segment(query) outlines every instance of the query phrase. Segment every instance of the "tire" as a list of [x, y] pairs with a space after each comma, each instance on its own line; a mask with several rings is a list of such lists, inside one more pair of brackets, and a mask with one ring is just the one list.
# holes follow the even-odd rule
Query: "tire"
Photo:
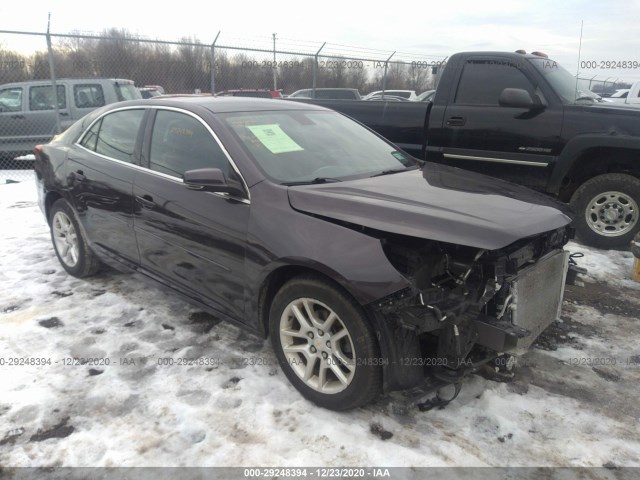
[[73, 210], [65, 200], [59, 199], [51, 207], [49, 220], [52, 241], [56, 255], [64, 269], [73, 276], [80, 278], [88, 277], [96, 273], [100, 267], [100, 262], [89, 247], [80, 227]]
[[585, 182], [576, 190], [571, 199], [570, 203], [576, 213], [574, 224], [578, 238], [588, 245], [605, 249], [623, 247], [628, 247], [633, 237], [640, 229], [640, 179], [626, 174], [613, 173], [596, 176]]
[[291, 280], [282, 287], [275, 296], [269, 314], [270, 333], [272, 344], [281, 367], [291, 383], [307, 399], [322, 407], [333, 410], [346, 410], [367, 404], [380, 394], [382, 383], [381, 359], [374, 333], [361, 307], [352, 299], [331, 283], [313, 276], [300, 276]]

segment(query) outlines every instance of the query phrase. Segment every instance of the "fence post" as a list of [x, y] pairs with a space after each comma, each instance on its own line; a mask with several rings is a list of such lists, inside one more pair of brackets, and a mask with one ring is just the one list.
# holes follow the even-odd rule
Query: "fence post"
[[312, 98], [315, 98], [315, 94], [317, 83], [317, 71], [318, 57], [321, 51], [324, 47], [326, 45], [325, 41], [320, 48], [316, 53], [314, 57], [313, 69], [312, 90]]
[[57, 134], [61, 133], [61, 127], [59, 110], [56, 79], [55, 72], [55, 67], [53, 54], [51, 42], [50, 29], [50, 18], [51, 14], [49, 13], [48, 17], [48, 21], [46, 37], [50, 70], [50, 75], [52, 83], [53, 97], [53, 103], [55, 115], [56, 125], [55, 123], [56, 133]]
[[276, 51], [276, 33], [272, 33], [273, 39], [273, 91], [277, 90], [277, 72]]
[[382, 99], [384, 99], [386, 87], [386, 83], [387, 75], [388, 64], [390, 60], [396, 52], [394, 51], [386, 61], [385, 64], [383, 80], [382, 93]]
[[211, 45], [210, 62], [211, 90], [211, 94], [214, 95], [215, 93], [215, 45], [219, 36], [221, 32], [219, 30], [212, 44]]

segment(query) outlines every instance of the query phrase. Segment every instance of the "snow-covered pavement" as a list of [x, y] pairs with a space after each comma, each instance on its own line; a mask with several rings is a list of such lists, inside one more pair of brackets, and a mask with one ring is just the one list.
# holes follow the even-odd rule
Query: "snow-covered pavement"
[[[442, 410], [395, 415], [387, 397], [368, 407], [344, 413], [322, 410], [302, 398], [281, 373], [269, 343], [195, 309], [176, 296], [141, 282], [138, 278], [110, 271], [84, 281], [68, 276], [59, 264], [51, 246], [48, 228], [37, 204], [34, 183], [0, 184], [0, 466], [240, 466], [640, 466], [640, 284], [628, 280], [632, 262], [631, 253], [596, 251], [571, 242], [569, 250], [586, 253], [580, 264], [590, 269], [584, 287], [568, 288], [562, 321], [553, 325], [532, 351], [521, 359], [514, 381], [499, 383], [473, 376], [455, 401]], [[74, 364], [72, 357], [97, 359], [95, 364]], [[43, 365], [20, 364], [22, 358]]]

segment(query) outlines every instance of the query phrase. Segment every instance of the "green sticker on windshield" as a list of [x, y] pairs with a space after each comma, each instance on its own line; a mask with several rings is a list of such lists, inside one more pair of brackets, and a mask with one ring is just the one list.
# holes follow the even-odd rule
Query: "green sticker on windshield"
[[300, 146], [284, 132], [278, 124], [269, 124], [267, 125], [256, 125], [247, 127], [271, 153], [276, 154], [298, 151], [303, 151], [304, 149]]
[[406, 156], [401, 152], [397, 151], [390, 152], [396, 159], [401, 161], [406, 160]]

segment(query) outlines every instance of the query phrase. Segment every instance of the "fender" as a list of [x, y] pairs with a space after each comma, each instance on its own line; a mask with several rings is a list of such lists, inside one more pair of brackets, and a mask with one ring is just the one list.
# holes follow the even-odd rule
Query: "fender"
[[632, 136], [626, 136], [598, 134], [591, 135], [580, 135], [573, 138], [569, 141], [555, 162], [554, 167], [549, 180], [546, 191], [551, 194], [558, 195], [560, 191], [563, 180], [572, 168], [581, 155], [587, 150], [593, 148], [622, 148], [632, 150], [636, 150], [640, 157], [640, 138]]

